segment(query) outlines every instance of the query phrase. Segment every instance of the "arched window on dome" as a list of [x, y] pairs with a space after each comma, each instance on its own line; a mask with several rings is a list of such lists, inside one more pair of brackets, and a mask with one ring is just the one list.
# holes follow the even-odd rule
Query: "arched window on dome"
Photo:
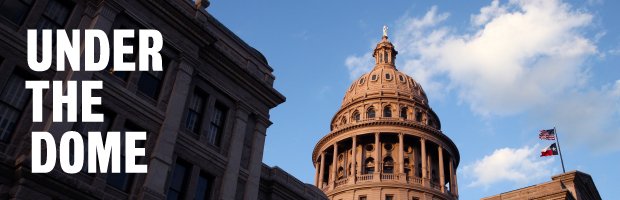
[[384, 63], [389, 63], [388, 57], [388, 53], [386, 52], [384, 52], [383, 55]]
[[387, 105], [389, 106], [385, 106], [383, 110], [383, 117], [391, 118], [392, 116], [391, 106]]
[[337, 176], [338, 178], [336, 179], [341, 179], [345, 177], [344, 174], [344, 169], [343, 167], [339, 167], [337, 174]]
[[346, 117], [343, 116], [341, 119], [340, 124], [342, 125], [347, 123]]
[[421, 110], [417, 109], [416, 108], [415, 114], [415, 118], [417, 122], [422, 122], [422, 114]]
[[411, 170], [409, 158], [405, 158], [403, 163], [404, 167], [404, 172], [406, 176], [410, 176], [411, 174], [410, 175]]
[[400, 117], [404, 119], [407, 119], [407, 114], [408, 110], [407, 107], [402, 107], [400, 111]]
[[373, 106], [372, 106], [368, 108], [367, 111], [367, 119], [370, 119], [375, 118], [375, 110]]
[[388, 156], [389, 157], [384, 158], [383, 163], [383, 173], [394, 173], [394, 159], [393, 161], [392, 157]]
[[374, 159], [371, 157], [370, 157], [365, 160], [365, 163], [364, 168], [365, 166], [364, 174], [370, 174], [374, 173], [374, 165], [375, 167]]
[[352, 120], [356, 122], [358, 122], [360, 119], [360, 113], [357, 111], [355, 111], [352, 116]]

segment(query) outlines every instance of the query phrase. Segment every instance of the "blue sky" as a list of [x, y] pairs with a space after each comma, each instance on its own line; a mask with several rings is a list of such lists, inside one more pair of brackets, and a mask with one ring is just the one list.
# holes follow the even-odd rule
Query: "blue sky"
[[557, 127], [567, 171], [578, 170], [591, 174], [603, 199], [620, 199], [620, 191], [613, 186], [620, 177], [620, 88], [620, 27], [617, 21], [620, 2], [607, 0], [571, 1], [546, 0], [478, 1], [356, 1], [297, 1], [279, 0], [263, 1], [213, 0], [208, 10], [225, 25], [266, 56], [276, 75], [275, 87], [287, 97], [287, 101], [271, 111], [272, 126], [268, 130], [264, 156], [264, 163], [279, 166], [304, 182], [313, 183], [315, 171], [311, 161], [311, 153], [316, 142], [329, 132], [329, 122], [340, 106], [345, 90], [354, 79], [373, 65], [369, 54], [380, 39], [382, 25], [388, 25], [390, 38], [398, 49], [397, 68], [415, 78], [426, 90], [431, 105], [441, 119], [443, 131], [454, 140], [460, 150], [459, 189], [461, 199], [476, 199], [550, 180], [550, 176], [561, 173], [560, 157], [539, 158], [540, 151], [552, 142], [537, 139], [539, 129]]

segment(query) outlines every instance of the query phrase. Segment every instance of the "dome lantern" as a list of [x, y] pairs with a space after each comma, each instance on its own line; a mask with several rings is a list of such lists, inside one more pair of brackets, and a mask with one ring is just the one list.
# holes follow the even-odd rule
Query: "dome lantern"
[[395, 59], [398, 52], [395, 50], [393, 44], [388, 40], [387, 31], [387, 26], [383, 26], [383, 34], [382, 39], [377, 45], [374, 51], [373, 56], [375, 59], [376, 64], [375, 68], [378, 67], [389, 67], [394, 68], [395, 66]]

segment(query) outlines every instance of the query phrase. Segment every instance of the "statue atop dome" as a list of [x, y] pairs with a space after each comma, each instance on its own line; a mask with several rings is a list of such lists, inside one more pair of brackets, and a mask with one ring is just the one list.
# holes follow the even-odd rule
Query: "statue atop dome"
[[387, 37], [388, 31], [387, 33], [388, 29], [388, 26], [384, 25], [383, 28], [383, 37]]

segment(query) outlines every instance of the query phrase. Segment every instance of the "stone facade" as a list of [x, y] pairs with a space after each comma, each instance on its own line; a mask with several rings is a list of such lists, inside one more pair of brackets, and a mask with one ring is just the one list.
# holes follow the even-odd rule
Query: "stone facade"
[[482, 198], [482, 200], [514, 200], [521, 199], [544, 200], [602, 200], [591, 176], [585, 173], [578, 171], [572, 171], [566, 173], [553, 176], [551, 181], [523, 188], [488, 197]]
[[341, 107], [334, 116], [331, 122], [331, 131], [318, 142], [314, 149], [312, 157], [316, 170], [315, 183], [330, 199], [363, 200], [369, 199], [378, 200], [407, 199], [458, 199], [458, 190], [456, 172], [459, 161], [459, 151], [450, 138], [441, 131], [440, 120], [430, 107], [425, 93], [420, 85], [412, 78], [396, 69], [395, 62], [397, 52], [385, 34], [374, 50], [375, 68], [354, 81], [345, 94]]
[[[241, 199], [249, 200], [270, 199], [278, 194], [296, 195], [300, 198], [273, 198], [278, 199], [316, 199], [321, 193], [287, 175], [284, 181], [278, 175], [286, 172], [264, 166], [262, 160], [266, 129], [270, 125], [269, 110], [286, 100], [274, 87], [272, 69], [263, 55], [235, 35], [206, 11], [209, 1], [165, 0], [12, 0], [0, 2], [0, 73], [0, 122], [0, 199], [220, 199], [224, 200]], [[164, 37], [163, 60], [164, 72], [114, 72], [112, 66], [102, 72], [85, 72], [49, 71], [36, 73], [28, 69], [26, 61], [26, 29], [99, 29], [105, 31], [111, 39], [113, 29], [158, 29]], [[90, 173], [65, 174], [58, 169], [46, 174], [31, 174], [31, 148], [30, 137], [32, 131], [50, 131], [58, 142], [62, 134], [70, 129], [83, 133], [87, 131], [147, 131], [146, 143], [139, 144], [146, 148], [146, 156], [139, 159], [138, 164], [148, 164], [148, 174], [123, 174]], [[24, 80], [94, 80], [103, 80], [104, 89], [95, 91], [94, 96], [100, 96], [103, 104], [94, 109], [106, 115], [103, 123], [51, 123], [52, 92], [46, 90], [44, 97], [43, 123], [32, 123], [31, 93], [24, 88]], [[141, 62], [134, 56], [124, 56], [125, 61]]]

